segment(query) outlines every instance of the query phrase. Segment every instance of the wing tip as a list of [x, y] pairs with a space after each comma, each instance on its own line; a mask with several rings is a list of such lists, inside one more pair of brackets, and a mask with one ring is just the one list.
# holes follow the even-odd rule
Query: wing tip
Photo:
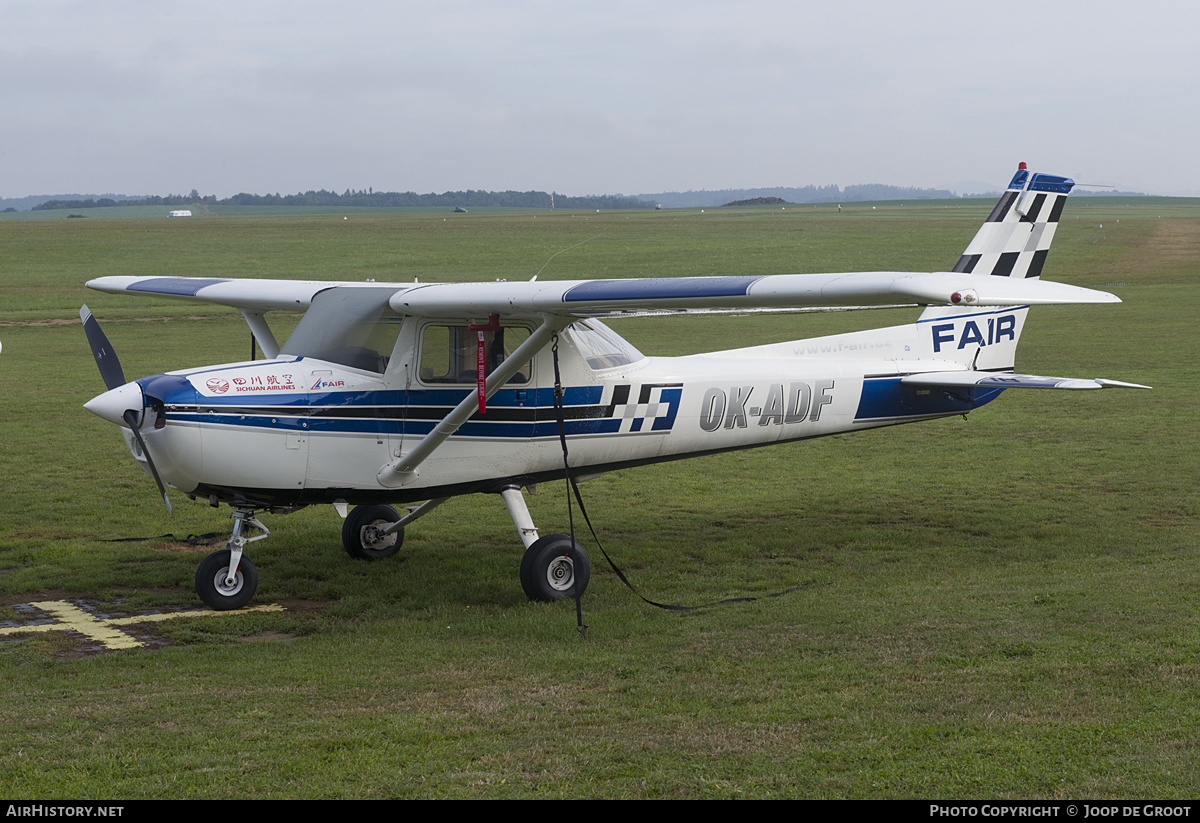
[[1151, 390], [1152, 386], [1101, 378], [1095, 378], [1095, 382], [1099, 384], [1101, 388], [1123, 388]]

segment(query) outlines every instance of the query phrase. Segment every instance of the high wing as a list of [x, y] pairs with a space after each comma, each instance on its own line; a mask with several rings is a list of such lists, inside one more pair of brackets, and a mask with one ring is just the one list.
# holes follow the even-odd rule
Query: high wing
[[307, 310], [316, 294], [334, 287], [345, 288], [373, 287], [378, 284], [367, 282], [343, 282], [182, 277], [159, 277], [107, 276], [88, 281], [87, 286], [96, 290], [113, 293], [148, 294], [223, 305], [235, 308], [242, 314], [265, 355], [270, 359], [278, 355], [280, 347], [264, 318], [266, 312], [272, 310]]
[[377, 285], [370, 283], [340, 283], [320, 281], [145, 276], [107, 276], [88, 281], [87, 286], [95, 290], [112, 293], [129, 293], [155, 295], [217, 304], [250, 311], [307, 309], [316, 293], [335, 286], [366, 286]]
[[[1116, 296], [1105, 292], [1037, 279], [1024, 280], [957, 273], [860, 272], [854, 273], [692, 277], [526, 282], [398, 284], [389, 304], [396, 313], [433, 317], [485, 317], [493, 313], [515, 318], [548, 315], [572, 317], [610, 316], [642, 311], [780, 308], [865, 308], [902, 305], [951, 305], [1006, 306], [1121, 302]], [[134, 292], [216, 303], [252, 312], [306, 308], [316, 293], [332, 287], [385, 287], [392, 284], [248, 279], [107, 276], [89, 281], [88, 287], [107, 292]]]
[[987, 278], [961, 273], [862, 272], [858, 273], [693, 277], [515, 283], [435, 284], [414, 287], [393, 296], [391, 306], [400, 313], [430, 316], [480, 316], [496, 312], [517, 316], [547, 315], [606, 316], [638, 311], [779, 308], [862, 308], [903, 305], [958, 305], [1001, 306], [1070, 303], [1112, 303], [1120, 300], [1108, 293], [1046, 281]]
[[[397, 314], [451, 319], [482, 318], [496, 313], [508, 318], [543, 318], [546, 333], [569, 324], [572, 318], [624, 316], [664, 311], [705, 313], [717, 310], [756, 311], [843, 309], [922, 305], [997, 307], [1054, 304], [1118, 303], [1120, 299], [1110, 293], [1032, 278], [986, 277], [967, 273], [860, 272], [850, 273], [510, 282], [407, 284], [249, 279], [107, 276], [89, 281], [87, 286], [101, 291], [152, 294], [236, 307], [242, 313], [268, 357], [277, 355], [279, 348], [261, 316], [270, 309], [306, 310], [316, 294], [331, 288], [396, 288], [388, 303]], [[1016, 388], [1093, 389], [1111, 387], [1148, 388], [1142, 385], [1102, 379], [1092, 380], [967, 370], [915, 373], [902, 378], [904, 384], [948, 388]], [[537, 335], [526, 344], [535, 350], [544, 335]]]

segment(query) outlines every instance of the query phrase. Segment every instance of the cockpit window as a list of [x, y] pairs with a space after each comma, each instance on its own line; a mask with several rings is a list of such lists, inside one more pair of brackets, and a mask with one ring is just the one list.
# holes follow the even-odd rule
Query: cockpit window
[[644, 355], [627, 342], [595, 319], [575, 322], [569, 329], [577, 347], [590, 368], [597, 370], [629, 364], [643, 359]]
[[[473, 384], [477, 382], [478, 334], [465, 326], [427, 325], [422, 332], [420, 378], [425, 383]], [[521, 326], [508, 326], [498, 330], [484, 332], [484, 357], [486, 374], [490, 375], [522, 343], [531, 335], [529, 329]], [[525, 363], [509, 381], [510, 385], [530, 382], [531, 363]]]
[[318, 293], [313, 299], [311, 305], [281, 350], [279, 354], [324, 360], [357, 369], [379, 373], [385, 372], [403, 318], [391, 311], [388, 301], [396, 289], [334, 287]]

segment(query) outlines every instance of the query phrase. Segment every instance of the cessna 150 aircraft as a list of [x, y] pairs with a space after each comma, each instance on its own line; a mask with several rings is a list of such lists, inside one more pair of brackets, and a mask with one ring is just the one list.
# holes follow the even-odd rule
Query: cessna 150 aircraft
[[[590, 475], [650, 463], [967, 413], [1011, 388], [1086, 389], [1139, 386], [1127, 383], [1014, 374], [1014, 355], [1030, 305], [1121, 302], [1114, 295], [1039, 279], [1072, 179], [1029, 172], [1023, 165], [951, 272], [894, 272], [436, 284], [399, 284], [170, 277], [101, 277], [87, 284], [101, 291], [163, 295], [232, 306], [242, 313], [266, 359], [174, 371], [127, 382], [109, 343], [85, 305], [80, 313], [108, 391], [85, 404], [88, 410], [122, 427], [128, 448], [166, 497], [165, 483], [196, 499], [232, 506], [234, 525], [227, 547], [204, 559], [195, 577], [198, 595], [216, 610], [242, 607], [255, 593], [258, 575], [243, 549], [269, 533], [256, 514], [332, 503], [343, 517], [343, 546], [353, 557], [375, 559], [399, 550], [405, 527], [452, 496], [486, 492], [500, 494], [526, 548], [520, 568], [521, 585], [533, 600], [552, 600], [583, 592], [591, 571], [585, 551], [567, 535], [538, 535], [521, 489], [565, 476], [564, 450], [574, 475]], [[649, 313], [867, 308], [899, 305], [927, 307], [915, 322], [886, 328], [681, 357], [645, 357], [598, 319]], [[280, 347], [263, 317], [268, 310], [306, 310], [294, 333]], [[391, 505], [413, 504], [403, 517]]]

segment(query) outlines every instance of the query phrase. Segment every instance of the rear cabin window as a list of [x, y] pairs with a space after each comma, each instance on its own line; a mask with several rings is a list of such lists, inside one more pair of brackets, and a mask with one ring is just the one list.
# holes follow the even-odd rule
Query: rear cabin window
[[577, 347], [591, 369], [598, 370], [629, 364], [644, 359], [644, 355], [630, 344], [598, 321], [593, 320], [575, 322], [570, 328], [570, 333]]
[[[421, 344], [420, 379], [425, 384], [476, 384], [477, 378], [478, 336], [468, 326], [428, 325], [423, 329]], [[520, 326], [511, 326], [495, 331], [484, 332], [484, 355], [486, 372], [489, 376], [520, 345], [530, 336], [530, 329]], [[507, 383], [512, 384], [528, 383], [531, 375], [531, 361], [525, 363]]]

